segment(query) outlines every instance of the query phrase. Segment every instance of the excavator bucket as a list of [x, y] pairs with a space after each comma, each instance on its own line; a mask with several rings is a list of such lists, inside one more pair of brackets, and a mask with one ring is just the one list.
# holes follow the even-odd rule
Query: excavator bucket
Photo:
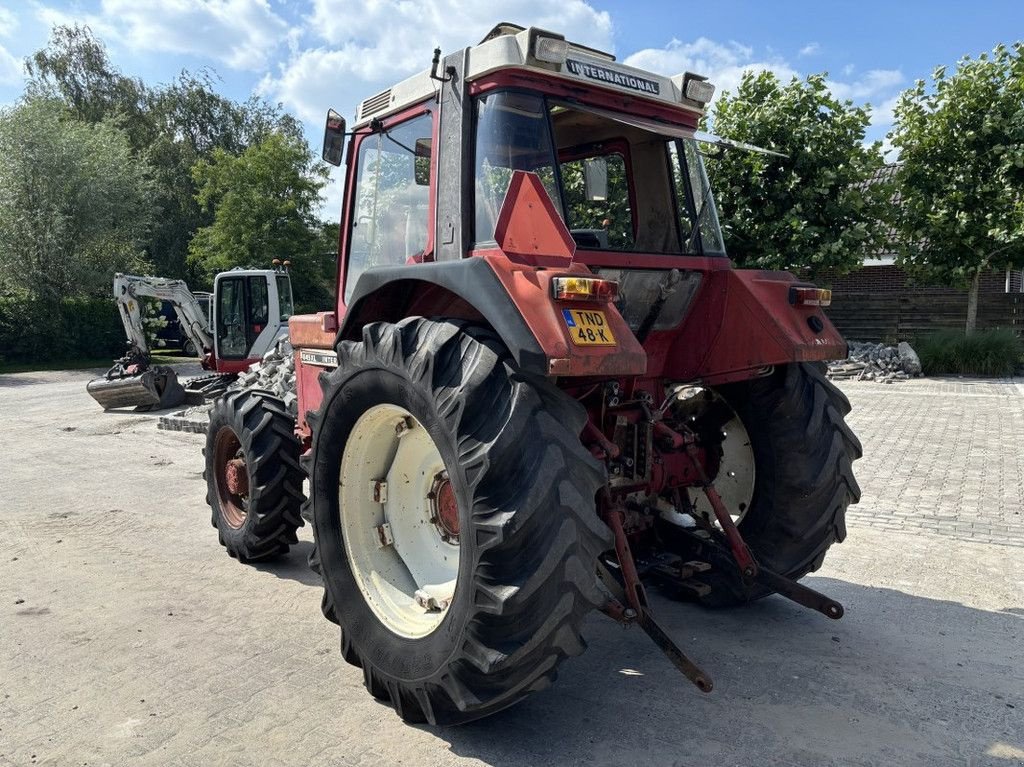
[[159, 366], [134, 375], [97, 378], [87, 384], [87, 392], [106, 410], [118, 408], [134, 407], [139, 410], [150, 410], [174, 407], [182, 403], [185, 398], [185, 391], [179, 382], [176, 374], [171, 368]]

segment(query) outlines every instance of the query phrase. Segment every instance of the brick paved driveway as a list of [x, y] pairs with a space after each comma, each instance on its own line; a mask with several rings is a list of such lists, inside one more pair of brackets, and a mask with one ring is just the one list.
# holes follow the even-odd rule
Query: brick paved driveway
[[1024, 387], [1013, 382], [969, 381], [958, 379], [920, 379], [899, 384], [843, 383], [843, 388], [854, 406], [851, 423], [866, 445], [864, 457], [855, 467], [864, 491], [862, 503], [849, 512], [849, 524], [891, 530], [922, 531], [952, 539], [1024, 547]]
[[845, 603], [847, 616], [835, 623], [774, 597], [739, 610], [707, 611], [653, 597], [661, 622], [715, 678], [715, 693], [704, 697], [687, 685], [645, 637], [596, 615], [586, 625], [589, 651], [565, 664], [554, 687], [484, 722], [447, 730], [406, 726], [363, 691], [361, 673], [339, 658], [337, 630], [319, 614], [320, 587], [305, 565], [310, 532], [286, 560], [256, 567], [244, 567], [225, 556], [208, 521], [198, 436], [156, 431], [153, 415], [101, 413], [84, 391], [85, 374], [0, 375], [0, 765], [555, 765], [675, 767], [733, 765], [901, 765], [1006, 767], [1024, 762], [1024, 553], [1022, 542], [1024, 398], [1013, 384], [918, 381], [901, 385], [849, 384], [853, 426], [864, 441], [865, 457], [857, 466], [864, 502], [850, 514], [847, 540], [807, 582]]

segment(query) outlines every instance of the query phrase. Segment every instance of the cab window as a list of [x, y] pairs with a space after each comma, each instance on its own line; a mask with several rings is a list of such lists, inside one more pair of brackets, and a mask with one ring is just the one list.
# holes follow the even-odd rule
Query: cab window
[[631, 206], [625, 157], [617, 151], [561, 162], [560, 168], [565, 195], [567, 224], [580, 247], [619, 250], [632, 250], [635, 241], [633, 216]]
[[245, 357], [247, 351], [245, 283], [243, 277], [225, 278], [218, 283], [217, 310], [217, 327], [218, 357], [240, 359]]
[[357, 178], [345, 285], [345, 301], [350, 299], [358, 279], [365, 271], [377, 267], [402, 265], [411, 257], [424, 253], [427, 243], [429, 191], [429, 170], [433, 116], [429, 112], [361, 140], [358, 152]]

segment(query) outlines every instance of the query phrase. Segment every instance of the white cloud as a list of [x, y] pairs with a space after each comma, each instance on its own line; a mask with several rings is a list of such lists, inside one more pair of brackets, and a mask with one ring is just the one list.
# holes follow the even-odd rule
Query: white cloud
[[8, 9], [0, 5], [0, 36], [6, 37], [10, 37], [17, 28], [19, 23], [18, 19], [14, 13]]
[[820, 50], [820, 45], [816, 42], [811, 42], [800, 49], [798, 55], [802, 57], [811, 56], [817, 54]]
[[883, 96], [902, 84], [905, 78], [900, 70], [870, 70], [861, 77], [851, 82], [829, 81], [829, 86], [835, 96], [840, 99], [849, 99], [859, 102]]
[[0, 85], [17, 85], [21, 83], [23, 78], [23, 67], [22, 62], [9, 53], [1, 44], [0, 47]]
[[285, 41], [289, 31], [287, 23], [272, 10], [267, 0], [102, 0], [99, 14], [69, 14], [51, 7], [37, 5], [36, 17], [46, 25], [77, 23], [88, 24], [98, 36], [106, 40], [114, 39], [133, 51], [154, 51], [196, 55], [221, 62], [234, 69], [258, 71], [266, 67], [274, 50]]
[[702, 37], [693, 42], [685, 43], [673, 38], [664, 48], [650, 48], [639, 51], [625, 58], [626, 64], [669, 76], [689, 71], [707, 76], [716, 86], [716, 95], [726, 91], [735, 92], [745, 71], [772, 71], [785, 83], [798, 72], [782, 58], [772, 57], [762, 60], [754, 60], [754, 50], [734, 41], [721, 43]]
[[[293, 35], [291, 56], [275, 73], [265, 76], [258, 88], [259, 93], [280, 101], [306, 121], [319, 123], [329, 105], [351, 117], [359, 100], [429, 67], [433, 48], [439, 45], [445, 53], [478, 42], [496, 23], [493, 6], [462, 0], [314, 0], [312, 13], [306, 20], [306, 34], [316, 42], [303, 48]], [[563, 33], [571, 40], [609, 51], [612, 47], [612, 23], [608, 12], [598, 11], [582, 0], [510, 0], [502, 6], [501, 15], [525, 26], [532, 25]]]

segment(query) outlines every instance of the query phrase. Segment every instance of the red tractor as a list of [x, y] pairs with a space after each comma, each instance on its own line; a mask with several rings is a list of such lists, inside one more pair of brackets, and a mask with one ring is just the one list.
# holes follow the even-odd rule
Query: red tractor
[[336, 308], [290, 319], [299, 400], [298, 421], [270, 394], [246, 390], [219, 399], [211, 415], [206, 455], [212, 519], [231, 555], [253, 561], [286, 551], [304, 517], [312, 522], [315, 545], [309, 564], [323, 577], [323, 614], [341, 627], [342, 656], [363, 671], [366, 688], [408, 720], [452, 725], [491, 714], [552, 683], [562, 660], [583, 651], [582, 620], [593, 609], [643, 628], [681, 671], [706, 692], [713, 683], [654, 622], [644, 584], [709, 605], [737, 604], [776, 593], [838, 619], [841, 605], [796, 581], [820, 566], [830, 545], [845, 538], [844, 513], [860, 494], [850, 466], [862, 449], [844, 420], [850, 404], [824, 377], [822, 361], [845, 356], [845, 343], [821, 311], [830, 296], [788, 273], [734, 270], [726, 256], [699, 144], [698, 122], [714, 89], [703, 77], [688, 73], [671, 79], [618, 64], [612, 56], [568, 42], [560, 35], [502, 24], [477, 45], [434, 60], [434, 67], [362, 102], [350, 134], [338, 113], [329, 112], [323, 157], [337, 165], [347, 155]]

